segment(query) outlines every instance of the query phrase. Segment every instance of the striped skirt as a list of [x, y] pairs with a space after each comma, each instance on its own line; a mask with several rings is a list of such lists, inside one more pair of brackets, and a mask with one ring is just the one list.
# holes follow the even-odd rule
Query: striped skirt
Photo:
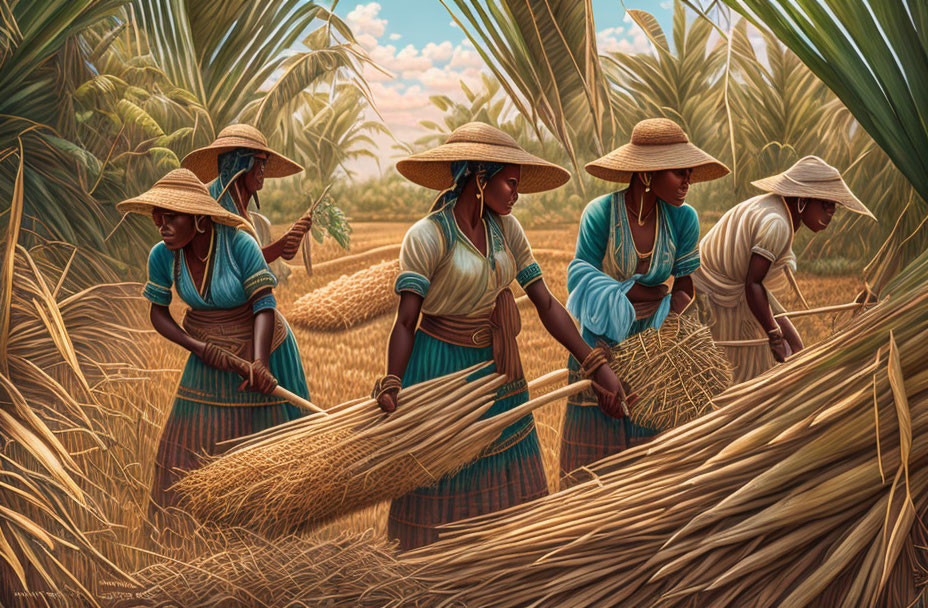
[[[438, 539], [437, 527], [444, 524], [500, 510], [547, 495], [547, 485], [540, 448], [533, 416], [529, 414], [506, 428], [498, 439], [476, 460], [455, 474], [444, 477], [432, 486], [420, 488], [392, 502], [389, 513], [388, 536], [399, 541], [400, 548], [404, 551], [432, 543]], [[453, 345], [417, 330], [413, 349], [402, 384], [408, 386], [479, 363], [492, 360], [492, 347], [476, 348]], [[498, 398], [482, 418], [487, 418], [510, 409], [529, 400], [524, 377], [498, 389]], [[494, 372], [495, 364], [475, 373], [471, 379]]]
[[[594, 392], [590, 389], [568, 398], [564, 423], [561, 434], [560, 459], [560, 489], [568, 488], [579, 480], [570, 473], [581, 467], [589, 465], [603, 458], [621, 451], [648, 442], [660, 431], [636, 424], [627, 418], [612, 418], [603, 413], [600, 408]], [[579, 362], [571, 355], [568, 361], [569, 383], [580, 381]]]
[[[162, 432], [156, 456], [152, 496], [154, 504], [161, 507], [175, 506], [176, 498], [170, 488], [184, 472], [197, 468], [202, 464], [202, 456], [214, 454], [217, 443], [257, 432], [302, 416], [302, 411], [277, 396], [236, 390], [243, 380], [235, 374], [209, 367], [196, 355], [190, 354], [181, 378], [169, 417]], [[288, 327], [288, 336], [280, 346], [271, 353], [268, 366], [281, 386], [308, 400], [309, 394], [296, 340]]]

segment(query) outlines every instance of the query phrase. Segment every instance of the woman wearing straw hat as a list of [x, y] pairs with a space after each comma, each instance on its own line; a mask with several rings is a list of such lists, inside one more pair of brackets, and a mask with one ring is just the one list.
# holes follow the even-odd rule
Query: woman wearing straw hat
[[700, 242], [702, 265], [693, 278], [699, 297], [700, 312], [709, 321], [714, 340], [745, 343], [723, 346], [734, 368], [733, 379], [737, 383], [753, 378], [804, 347], [799, 335], [787, 317], [775, 317], [785, 310], [765, 286], [788, 266], [795, 269], [796, 259], [792, 251], [793, 235], [803, 224], [815, 233], [827, 228], [839, 204], [850, 211], [875, 219], [866, 207], [851, 192], [836, 169], [815, 156], [806, 156], [783, 173], [751, 182], [766, 193], [740, 203], [726, 212]]
[[[699, 265], [699, 225], [696, 211], [684, 202], [691, 183], [716, 179], [730, 172], [725, 165], [690, 143], [682, 129], [671, 120], [660, 118], [641, 121], [633, 129], [631, 142], [586, 165], [587, 172], [604, 180], [630, 184], [627, 188], [598, 197], [588, 204], [582, 215], [575, 256], [568, 268], [568, 309], [579, 322], [586, 343], [614, 345], [647, 328], [659, 327], [670, 312], [681, 313], [689, 304], [694, 294], [690, 275]], [[562, 435], [560, 462], [562, 483], [571, 483], [570, 471], [647, 440], [658, 431], [631, 422], [627, 417], [611, 418], [598, 408], [593, 394], [585, 391], [569, 398]], [[568, 363], [572, 382], [577, 378], [582, 367], [573, 356]], [[669, 291], [665, 283], [673, 276], [673, 287]]]
[[[519, 193], [539, 192], [559, 187], [570, 178], [565, 170], [523, 151], [510, 136], [484, 123], [469, 123], [455, 130], [441, 146], [398, 162], [397, 170], [412, 182], [441, 191], [428, 215], [412, 226], [405, 236], [400, 255], [400, 271], [395, 288], [401, 297], [388, 348], [387, 375], [377, 381], [373, 392], [383, 410], [394, 411], [398, 389], [490, 360], [495, 364], [475, 374], [480, 376], [495, 370], [509, 377], [485, 418], [506, 411], [529, 399], [515, 337], [521, 327], [517, 308], [509, 286], [514, 279], [524, 288], [547, 330], [585, 365], [586, 375], [594, 380], [603, 407], [616, 409], [625, 398], [620, 383], [607, 364], [603, 349], [591, 349], [580, 337], [568, 313], [547, 289], [521, 225], [510, 213]], [[391, 503], [387, 533], [405, 550], [434, 542], [439, 525], [520, 504], [547, 494], [547, 485], [532, 414], [509, 426], [477, 461], [430, 487], [421, 488]]]
[[[149, 191], [116, 205], [120, 211], [140, 213], [152, 217], [162, 237], [149, 254], [148, 279], [142, 294], [151, 302], [151, 322], [160, 335], [190, 351], [158, 448], [152, 498], [161, 507], [175, 505], [174, 494], [167, 489], [177, 480], [176, 471], [197, 468], [200, 455], [213, 452], [218, 442], [259, 431], [301, 416], [300, 410], [270, 393], [278, 385], [308, 400], [308, 390], [297, 344], [285, 320], [277, 313], [272, 288], [277, 284], [243, 218], [221, 207], [191, 171], [177, 168], [158, 181]], [[171, 316], [172, 287], [188, 307], [181, 327]], [[250, 362], [249, 377], [244, 383], [234, 371], [229, 351]]]
[[[252, 197], [260, 210], [258, 191], [262, 189], [265, 178], [287, 177], [303, 170], [300, 165], [269, 148], [263, 134], [254, 127], [246, 124], [233, 124], [223, 129], [210, 145], [190, 152], [182, 161], [182, 166], [194, 172], [203, 183], [209, 183], [209, 191], [227, 211], [237, 214], [255, 226], [254, 219], [248, 209]], [[280, 239], [264, 246], [262, 250], [265, 259], [269, 264], [280, 258], [290, 260], [295, 256], [302, 238], [311, 226], [312, 218], [307, 214], [298, 220]]]

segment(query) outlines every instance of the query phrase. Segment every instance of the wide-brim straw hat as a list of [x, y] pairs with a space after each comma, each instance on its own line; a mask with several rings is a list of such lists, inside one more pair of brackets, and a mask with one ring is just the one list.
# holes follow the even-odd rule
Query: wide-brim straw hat
[[850, 211], [876, 219], [866, 206], [850, 191], [837, 169], [818, 157], [810, 155], [799, 160], [791, 167], [782, 173], [751, 182], [755, 186], [762, 190], [783, 196], [816, 198], [832, 201], [845, 207]]
[[443, 190], [452, 186], [451, 163], [455, 161], [482, 161], [521, 165], [518, 193], [533, 193], [554, 189], [566, 183], [570, 178], [569, 172], [559, 166], [531, 154], [521, 148], [511, 136], [500, 130], [481, 122], [470, 122], [456, 129], [449, 135], [445, 143], [427, 151], [413, 155], [396, 163], [398, 172], [414, 183], [436, 190]]
[[210, 194], [208, 190], [191, 170], [180, 168], [171, 171], [155, 183], [150, 189], [135, 197], [121, 202], [116, 205], [117, 210], [123, 213], [132, 212], [150, 216], [154, 208], [158, 207], [185, 214], [210, 216], [214, 222], [248, 230], [251, 228], [243, 218], [223, 208]]
[[193, 151], [186, 155], [182, 161], [182, 166], [194, 172], [199, 179], [205, 183], [209, 182], [218, 177], [218, 155], [239, 148], [245, 148], [262, 151], [268, 154], [264, 174], [266, 178], [284, 177], [295, 174], [303, 170], [301, 165], [269, 148], [265, 136], [255, 127], [245, 124], [233, 124], [221, 130], [217, 138], [210, 145]]
[[586, 171], [595, 177], [612, 182], [630, 183], [633, 173], [651, 172], [663, 170], [692, 168], [691, 182], [710, 181], [727, 175], [730, 171], [724, 164], [691, 143], [682, 128], [671, 120], [664, 118], [645, 119], [636, 124], [632, 133], [631, 142], [585, 165]]

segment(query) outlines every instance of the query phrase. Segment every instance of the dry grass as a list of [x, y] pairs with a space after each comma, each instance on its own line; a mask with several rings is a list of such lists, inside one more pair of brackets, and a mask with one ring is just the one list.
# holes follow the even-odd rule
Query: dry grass
[[594, 478], [559, 494], [467, 522], [451, 524], [440, 542], [407, 554], [407, 559], [422, 568], [416, 576], [434, 583], [427, 596], [438, 594], [474, 606], [659, 606], [669, 608], [742, 605], [763, 608], [776, 606], [895, 607], [911, 605], [924, 582], [926, 530], [921, 523], [928, 509], [928, 373], [925, 369], [928, 303], [924, 266], [887, 302], [857, 319], [840, 333], [760, 377], [730, 389], [719, 398], [720, 409], [662, 435], [652, 443], [603, 460], [590, 467]]
[[[91, 386], [95, 405], [81, 404], [92, 422], [91, 427], [100, 430], [106, 449], [90, 444], [86, 436], [63, 429], [58, 434], [87, 478], [78, 482], [110, 524], [85, 520], [77, 522], [106, 557], [126, 571], [137, 571], [158, 560], [146, 551], [160, 552], [163, 548], [149, 534], [146, 519], [155, 450], [160, 432], [168, 415], [187, 352], [150, 332], [146, 321], [139, 316], [138, 326], [149, 332], [135, 335], [137, 367], [107, 365], [95, 369]], [[310, 331], [294, 326], [313, 401], [328, 407], [350, 396], [364, 396], [384, 369], [386, 343], [394, 315], [386, 314], [334, 335]], [[356, 224], [352, 250], [345, 252], [329, 241], [314, 250], [315, 274], [308, 278], [301, 267], [296, 267], [289, 283], [275, 290], [281, 310], [287, 316], [298, 297], [345, 275], [395, 257], [395, 248], [410, 224]], [[536, 378], [553, 369], [566, 367], [567, 353], [544, 330], [529, 302], [520, 303], [524, 328], [518, 339], [527, 378]], [[562, 302], [566, 297], [566, 269], [576, 231], [576, 226], [528, 232], [550, 288]], [[563, 399], [534, 411], [551, 491], [557, 490], [558, 452], [564, 409]], [[386, 507], [385, 502], [341, 518], [316, 532], [316, 539], [334, 538], [345, 532], [370, 532], [372, 539], [385, 539]], [[812, 306], [848, 301], [859, 289], [857, 278], [817, 278], [799, 275], [800, 285]], [[832, 333], [832, 319], [844, 316], [802, 318], [795, 323], [809, 345]], [[85, 329], [73, 334], [79, 347], [92, 345], [100, 328], [83, 321]], [[61, 377], [67, 377], [67, 364], [61, 359], [46, 362]], [[71, 273], [92, 276], [91, 270], [75, 262]], [[184, 305], [175, 298], [170, 310], [180, 319]], [[144, 303], [136, 300], [129, 308], [144, 315]], [[91, 572], [97, 571], [89, 563], [77, 564]], [[55, 407], [48, 407], [42, 415], [54, 416]], [[104, 361], [113, 361], [97, 351], [94, 356]], [[71, 295], [66, 285], [58, 299]], [[533, 398], [551, 389], [532, 391]], [[780, 298], [792, 308], [790, 296]], [[93, 366], [82, 359], [81, 366]]]

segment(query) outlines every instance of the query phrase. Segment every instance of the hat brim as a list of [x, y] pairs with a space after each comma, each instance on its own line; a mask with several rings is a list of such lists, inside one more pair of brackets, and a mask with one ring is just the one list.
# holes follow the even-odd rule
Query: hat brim
[[681, 143], [657, 145], [642, 145], [628, 143], [584, 166], [589, 174], [604, 180], [629, 184], [634, 173], [659, 171], [663, 170], [692, 168], [691, 182], [711, 181], [727, 175], [730, 171], [724, 164], [691, 143]]
[[236, 136], [219, 138], [210, 145], [193, 151], [187, 154], [181, 162], [182, 167], [191, 170], [202, 182], [207, 183], [218, 177], [218, 155], [240, 148], [245, 148], [262, 151], [269, 155], [265, 166], [264, 177], [270, 178], [286, 177], [301, 172], [304, 168], [294, 161], [278, 153], [264, 145], [254, 140]]
[[133, 198], [121, 202], [116, 205], [116, 209], [122, 213], [137, 213], [151, 217], [153, 209], [157, 207], [185, 214], [209, 216], [214, 222], [242, 229], [254, 236], [254, 229], [245, 219], [224, 209], [211, 197], [194, 193], [177, 191], [155, 187]]
[[470, 142], [454, 142], [444, 144], [432, 149], [409, 157], [396, 163], [396, 167], [400, 174], [414, 183], [436, 190], [444, 190], [452, 185], [451, 163], [457, 161], [482, 161], [521, 165], [521, 173], [518, 189], [518, 193], [535, 193], [555, 189], [565, 184], [570, 178], [569, 172], [559, 166], [544, 160], [521, 149], [501, 145]]
[[819, 182], [799, 182], [788, 179], [783, 173], [750, 182], [756, 187], [764, 191], [773, 193], [782, 196], [815, 198], [829, 200], [841, 205], [852, 212], [867, 216], [876, 221], [876, 217], [868, 209], [850, 190], [842, 179], [838, 179]]

